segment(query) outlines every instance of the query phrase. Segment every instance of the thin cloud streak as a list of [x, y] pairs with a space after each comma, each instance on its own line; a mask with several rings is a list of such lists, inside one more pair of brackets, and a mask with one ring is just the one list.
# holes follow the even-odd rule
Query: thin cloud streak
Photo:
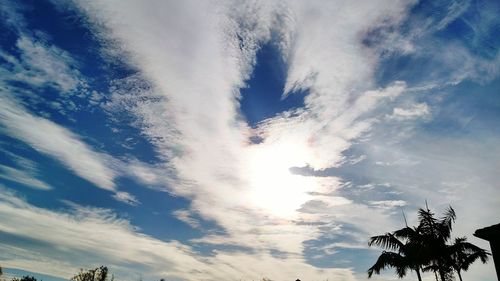
[[102, 155], [96, 152], [84, 143], [72, 132], [46, 119], [32, 115], [20, 106], [8, 98], [8, 94], [4, 93], [0, 98], [0, 120], [4, 129], [10, 136], [15, 137], [27, 143], [38, 151], [50, 155], [59, 160], [75, 173], [99, 187], [108, 190], [112, 191], [116, 188], [113, 180], [115, 173], [112, 169], [108, 168]]
[[0, 172], [1, 170], [0, 178], [2, 178], [28, 186], [36, 189], [45, 190], [51, 190], [52, 188], [48, 185], [42, 181], [36, 178], [30, 171], [26, 171], [7, 166], [0, 164]]

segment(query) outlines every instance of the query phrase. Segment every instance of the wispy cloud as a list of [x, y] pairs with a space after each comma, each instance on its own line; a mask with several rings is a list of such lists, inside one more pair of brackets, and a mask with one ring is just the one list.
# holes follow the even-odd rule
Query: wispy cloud
[[178, 219], [181, 221], [182, 221], [194, 228], [200, 228], [201, 226], [200, 222], [194, 218], [192, 216], [191, 212], [188, 210], [183, 209], [179, 209], [175, 211], [174, 211], [173, 215]]
[[[151, 272], [148, 278], [171, 277], [189, 279], [211, 280], [249, 278], [257, 279], [266, 276], [277, 279], [294, 279], [298, 271], [314, 279], [337, 278], [344, 280], [353, 280], [352, 274], [346, 269], [317, 269], [307, 264], [300, 258], [285, 260], [273, 257], [269, 253], [262, 252], [251, 255], [241, 252], [225, 253], [221, 252], [212, 257], [198, 257], [192, 249], [175, 241], [162, 241], [140, 233], [126, 220], [119, 218], [107, 209], [86, 208], [73, 204], [70, 212], [58, 212], [45, 210], [29, 204], [3, 188], [0, 194], [0, 231], [24, 239], [27, 243], [17, 245], [15, 250], [2, 246], [7, 252], [2, 251], [3, 266], [21, 268], [42, 273], [53, 274], [67, 278], [83, 263], [93, 264], [97, 262], [111, 264], [118, 277], [130, 280], [136, 277], [129, 272], [131, 267]], [[59, 254], [67, 257], [64, 262], [59, 259]], [[285, 265], [294, 270], [283, 270]], [[11, 256], [12, 251], [17, 255]]]
[[[140, 202], [131, 194], [117, 190], [114, 180], [121, 175], [127, 176], [162, 190], [170, 178], [164, 176], [157, 168], [136, 160], [124, 161], [117, 159], [105, 153], [98, 152], [86, 143], [78, 136], [69, 130], [47, 119], [33, 115], [7, 95], [0, 97], [0, 128], [5, 134], [23, 141], [38, 151], [54, 158], [77, 175], [98, 187], [115, 193], [112, 197], [121, 202], [135, 206]], [[34, 171], [27, 173], [20, 170], [2, 166], [4, 172], [4, 178], [35, 187], [50, 189], [46, 184], [34, 178]]]
[[140, 202], [132, 195], [126, 192], [119, 191], [121, 192], [116, 192], [112, 197], [118, 201], [134, 206], [136, 206], [140, 204]]
[[16, 154], [4, 149], [0, 149], [0, 154], [6, 156], [5, 159], [11, 159], [15, 163], [15, 167], [10, 166], [6, 165], [0, 164], [0, 170], [2, 170], [0, 177], [10, 181], [16, 182], [29, 187], [42, 190], [50, 190], [53, 188], [47, 184], [39, 179], [38, 180], [39, 172], [37, 163], [33, 161], [22, 156]]
[[[12, 3], [4, 4], [0, 7], [8, 22], [18, 36], [14, 47], [19, 55], [15, 56], [0, 49], [1, 66], [0, 90], [2, 93], [0, 109], [0, 127], [5, 135], [19, 139], [40, 152], [55, 158], [74, 173], [100, 188], [115, 192], [117, 188], [113, 180], [119, 175], [126, 175], [130, 172], [130, 177], [158, 186], [166, 184], [162, 177], [151, 183], [151, 172], [147, 175], [147, 168], [157, 172], [154, 168], [135, 160], [131, 163], [117, 159], [90, 146], [76, 133], [50, 120], [50, 114], [40, 108], [51, 108], [62, 115], [73, 112], [79, 109], [72, 98], [80, 99], [89, 97], [89, 104], [97, 105], [103, 97], [95, 91], [87, 91], [87, 80], [78, 70], [81, 65], [67, 52], [48, 42], [49, 37], [41, 31], [31, 32], [26, 26], [26, 21], [22, 14], [24, 7]], [[36, 179], [34, 170], [25, 171], [5, 166], [3, 177], [32, 187], [50, 189], [46, 184]], [[139, 203], [134, 196], [125, 192], [120, 192], [113, 195], [113, 199], [135, 206]], [[50, 88], [56, 98], [44, 97], [46, 88]], [[17, 156], [10, 153], [11, 158], [20, 160]], [[33, 114], [31, 110], [38, 111], [39, 115]]]
[[114, 190], [115, 186], [113, 179], [116, 173], [106, 165], [105, 156], [96, 152], [79, 139], [75, 134], [49, 120], [32, 115], [19, 105], [9, 98], [8, 93], [4, 93], [0, 98], [0, 122], [2, 123], [3, 129], [8, 135], [15, 137], [25, 142], [40, 152], [50, 155], [57, 159], [76, 174], [89, 181], [101, 188], [109, 190]]
[[391, 115], [387, 117], [391, 119], [404, 120], [418, 118], [426, 117], [430, 114], [430, 110], [428, 105], [425, 103], [418, 103], [420, 104], [415, 104], [407, 108], [403, 108], [399, 107], [394, 108], [393, 111], [392, 115]]
[[[71, 54], [50, 42], [50, 36], [42, 31], [29, 29], [23, 13], [31, 8], [19, 2], [10, 2], [1, 4], [0, 9], [7, 25], [11, 27], [13, 34], [17, 37], [9, 48], [0, 51], [0, 86], [2, 90], [28, 101], [29, 106], [40, 111], [49, 107], [63, 116], [79, 109], [78, 100], [71, 100], [71, 97], [81, 99], [88, 97], [95, 100], [96, 92], [87, 91], [87, 81], [78, 69], [82, 65]], [[47, 89], [51, 92], [51, 96], [46, 96]], [[9, 53], [9, 49], [16, 51]]]
[[84, 84], [84, 80], [80, 78], [80, 72], [73, 67], [76, 63], [68, 53], [54, 46], [48, 46], [40, 42], [34, 42], [32, 37], [23, 36], [18, 40], [16, 45], [21, 52], [21, 57], [20, 61], [6, 55], [4, 58], [10, 62], [13, 69], [18, 69], [15, 74], [7, 77], [9, 79], [14, 79], [20, 82], [24, 82], [28, 84], [40, 86], [52, 86], [57, 88], [62, 95], [67, 95], [71, 91]]
[[16, 182], [33, 188], [44, 190], [48, 190], [53, 189], [49, 185], [38, 179], [33, 174], [29, 172], [4, 165], [0, 165], [0, 178], [6, 179], [10, 181]]
[[0, 69], [2, 76], [0, 79], [1, 83], [18, 82], [38, 86], [50, 86], [56, 88], [58, 93], [65, 95], [79, 87], [85, 87], [85, 81], [76, 67], [77, 63], [70, 54], [54, 45], [47, 43], [47, 37], [43, 32], [39, 31], [34, 32], [28, 28], [23, 13], [28, 7], [21, 3], [3, 3], [0, 7], [5, 23], [20, 37], [16, 40], [15, 47], [19, 52], [19, 56], [15, 56], [8, 53], [3, 50], [0, 51], [0, 58], [2, 62]]

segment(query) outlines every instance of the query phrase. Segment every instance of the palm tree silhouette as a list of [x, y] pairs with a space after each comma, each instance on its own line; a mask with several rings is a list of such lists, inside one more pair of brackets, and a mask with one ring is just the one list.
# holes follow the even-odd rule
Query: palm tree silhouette
[[431, 270], [440, 275], [441, 281], [445, 281], [451, 278], [454, 270], [448, 265], [449, 257], [446, 243], [451, 238], [452, 226], [456, 218], [456, 214], [454, 210], [450, 205], [443, 217], [439, 219], [435, 218], [435, 214], [431, 212], [426, 203], [426, 209], [419, 209], [418, 213], [419, 221], [418, 229], [421, 234], [422, 241], [421, 245], [427, 254], [427, 265], [424, 269], [425, 272]]
[[379, 257], [374, 265], [367, 270], [369, 279], [373, 273], [379, 274], [381, 270], [390, 267], [394, 268], [399, 278], [403, 278], [406, 274], [407, 270], [412, 270], [416, 272], [418, 280], [421, 281], [421, 272], [433, 271], [438, 281], [438, 275], [442, 281], [453, 280], [453, 272], [455, 271], [459, 277], [460, 281], [462, 281], [461, 272], [468, 270], [469, 266], [477, 260], [480, 259], [483, 263], [487, 262], [489, 253], [486, 251], [468, 242], [465, 237], [455, 239], [453, 244], [447, 244], [451, 237], [452, 227], [456, 219], [456, 214], [453, 208], [450, 206], [441, 218], [436, 218], [434, 213], [430, 211], [426, 203], [426, 209], [419, 209], [418, 213], [419, 225], [416, 227], [406, 227], [384, 235], [370, 237], [369, 246], [376, 245], [386, 250]]
[[459, 238], [456, 238], [453, 244], [449, 246], [449, 253], [450, 261], [452, 268], [456, 271], [460, 281], [462, 281], [461, 271], [467, 271], [470, 265], [476, 261], [476, 260], [480, 259], [482, 263], [486, 263], [488, 261], [488, 257], [489, 253], [485, 250], [474, 245], [474, 244], [467, 242], [467, 237], [463, 237]]
[[371, 246], [376, 245], [387, 250], [382, 252], [374, 265], [368, 269], [368, 275], [369, 279], [373, 274], [380, 274], [380, 271], [386, 268], [390, 267], [394, 268], [399, 278], [406, 276], [407, 270], [412, 270], [416, 272], [418, 280], [421, 281], [421, 269], [420, 262], [422, 259], [422, 252], [415, 238], [419, 234], [416, 230], [409, 227], [406, 227], [397, 231], [383, 235], [371, 237], [368, 245]]

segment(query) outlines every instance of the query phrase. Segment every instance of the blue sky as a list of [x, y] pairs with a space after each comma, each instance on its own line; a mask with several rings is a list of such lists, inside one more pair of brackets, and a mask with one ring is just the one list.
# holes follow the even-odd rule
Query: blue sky
[[[275, 280], [366, 280], [366, 271], [381, 250], [367, 247], [368, 237], [403, 227], [402, 209], [412, 224], [416, 223], [415, 211], [427, 201], [432, 209], [441, 212], [451, 203], [458, 215], [454, 236], [468, 236], [471, 241], [487, 249], [488, 244], [472, 236], [475, 229], [498, 223], [500, 196], [497, 171], [500, 166], [500, 37], [500, 4], [496, 1], [292, 1], [2, 1], [0, 7], [0, 263], [9, 274], [40, 273], [44, 280], [70, 277], [80, 269], [105, 264], [121, 279], [214, 280], [258, 280], [266, 277]], [[475, 265], [463, 277], [470, 280], [495, 280], [492, 263]], [[390, 270], [373, 280], [396, 280]]]

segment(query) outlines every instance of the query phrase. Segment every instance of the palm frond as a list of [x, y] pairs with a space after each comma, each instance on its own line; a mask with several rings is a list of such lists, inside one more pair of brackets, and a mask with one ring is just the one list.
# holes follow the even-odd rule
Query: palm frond
[[406, 227], [401, 229], [400, 229], [393, 232], [394, 236], [400, 239], [412, 240], [416, 240], [417, 239], [419, 234], [417, 229], [416, 228]]
[[456, 214], [454, 210], [450, 205], [449, 207], [442, 218], [439, 221], [438, 228], [439, 226], [439, 233], [444, 239], [445, 240], [449, 239], [450, 235], [451, 235], [452, 227], [453, 222], [456, 220]]
[[448, 250], [449, 256], [451, 260], [453, 268], [458, 271], [461, 270], [467, 271], [470, 265], [479, 259], [484, 263], [488, 262], [488, 257], [489, 253], [485, 250], [467, 241], [466, 237], [459, 237], [461, 238], [456, 238], [453, 244], [448, 246]]
[[404, 245], [403, 243], [392, 234], [391, 233], [387, 233], [384, 235], [374, 236], [370, 238], [369, 242], [368, 243], [369, 246], [375, 245], [387, 250], [395, 250], [400, 251]]
[[434, 232], [435, 226], [438, 222], [436, 218], [434, 217], [434, 213], [427, 209], [427, 210], [420, 208], [418, 212], [419, 224], [419, 230], [425, 233], [432, 234], [434, 234], [429, 232]]
[[450, 252], [450, 254], [455, 254], [459, 252], [462, 252], [468, 254], [479, 252], [483, 252], [486, 256], [490, 254], [485, 250], [469, 242], [467, 242], [467, 238], [465, 237], [459, 237], [461, 238], [456, 238], [453, 244], [449, 246]]
[[397, 253], [384, 251], [379, 257], [374, 265], [367, 270], [369, 279], [373, 274], [380, 274], [380, 271], [391, 267], [395, 268], [397, 273], [400, 278], [405, 277], [408, 266], [405, 261], [404, 257]]
[[479, 259], [483, 264], [487, 262], [488, 260], [488, 253], [484, 252], [486, 251], [482, 251], [480, 252], [476, 252], [469, 255], [467, 257], [464, 261], [462, 265], [462, 269], [465, 271], [467, 271], [470, 265], [474, 263], [475, 261]]
[[433, 271], [434, 272], [438, 271], [439, 267], [435, 264], [432, 264], [422, 267], [422, 271], [425, 272]]

